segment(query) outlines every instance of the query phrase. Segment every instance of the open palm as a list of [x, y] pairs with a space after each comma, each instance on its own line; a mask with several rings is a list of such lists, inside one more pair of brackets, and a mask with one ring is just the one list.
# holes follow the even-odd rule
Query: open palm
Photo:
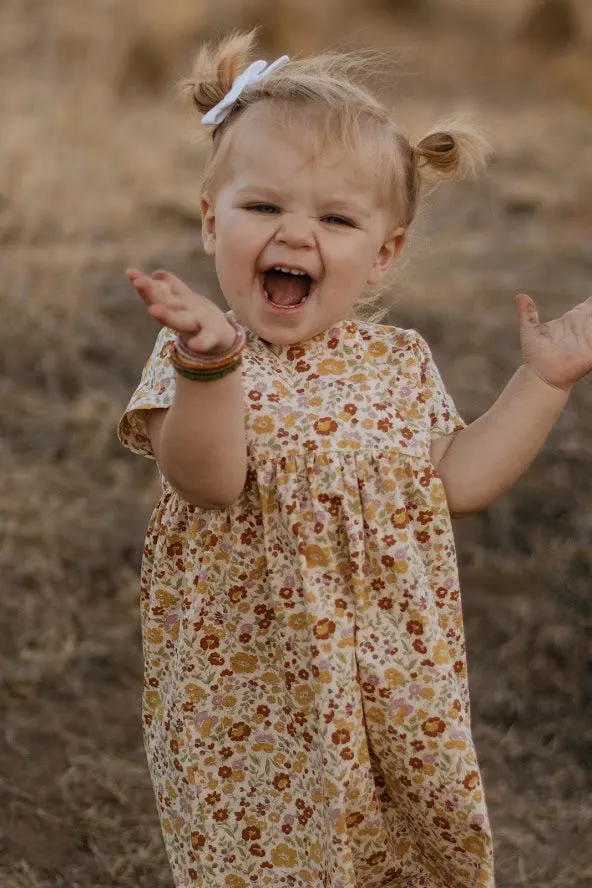
[[521, 294], [517, 299], [523, 362], [548, 383], [558, 388], [568, 389], [576, 382], [592, 371], [592, 296], [557, 319], [541, 324], [535, 302], [527, 295]]
[[149, 276], [137, 269], [133, 268], [127, 270], [127, 277], [143, 300], [150, 314], [161, 324], [178, 332], [190, 349], [205, 353], [224, 353], [236, 339], [236, 332], [220, 309], [208, 298], [191, 290], [183, 281], [166, 271], [158, 271]]

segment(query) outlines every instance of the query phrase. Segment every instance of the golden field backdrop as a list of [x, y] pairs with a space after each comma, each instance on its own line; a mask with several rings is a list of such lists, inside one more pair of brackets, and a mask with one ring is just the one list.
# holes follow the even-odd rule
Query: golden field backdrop
[[[197, 117], [175, 99], [175, 83], [185, 74], [198, 41], [259, 22], [265, 55], [302, 52], [333, 46], [367, 46], [391, 52], [395, 61], [380, 83], [404, 125], [417, 138], [444, 113], [471, 109], [497, 148], [489, 173], [478, 181], [442, 187], [428, 198], [395, 288], [391, 322], [419, 329], [429, 340], [462, 413], [470, 421], [486, 409], [520, 360], [512, 297], [523, 289], [535, 297], [545, 318], [558, 313], [592, 293], [592, 9], [586, 0], [293, 0], [0, 0], [0, 579], [0, 888], [171, 888], [143, 753], [140, 725], [141, 659], [136, 582], [144, 528], [158, 489], [152, 465], [127, 454], [114, 438], [116, 424], [157, 332], [123, 277], [125, 266], [166, 267], [218, 298], [214, 276], [200, 249], [198, 179], [203, 150]], [[579, 386], [559, 424], [529, 475], [486, 513], [456, 523], [464, 596], [475, 731], [495, 830], [499, 888], [584, 888], [592, 882], [590, 774], [592, 727], [591, 599], [592, 585], [592, 384]]]

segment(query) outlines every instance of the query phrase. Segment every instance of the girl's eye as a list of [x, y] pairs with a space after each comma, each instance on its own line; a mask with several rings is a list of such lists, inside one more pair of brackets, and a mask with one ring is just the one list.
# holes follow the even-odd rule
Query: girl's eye
[[347, 227], [355, 227], [353, 222], [345, 217], [331, 215], [323, 218], [323, 221], [331, 225]]
[[273, 205], [263, 204], [252, 204], [247, 207], [248, 210], [264, 214], [275, 214], [279, 212], [279, 208]]

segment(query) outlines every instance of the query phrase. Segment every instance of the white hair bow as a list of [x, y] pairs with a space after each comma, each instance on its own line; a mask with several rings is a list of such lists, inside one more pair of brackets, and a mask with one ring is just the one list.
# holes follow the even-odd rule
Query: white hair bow
[[263, 60], [255, 61], [241, 74], [233, 81], [232, 87], [219, 103], [204, 115], [201, 120], [202, 125], [218, 125], [226, 118], [245, 88], [259, 81], [290, 60], [288, 55], [284, 55], [269, 65]]

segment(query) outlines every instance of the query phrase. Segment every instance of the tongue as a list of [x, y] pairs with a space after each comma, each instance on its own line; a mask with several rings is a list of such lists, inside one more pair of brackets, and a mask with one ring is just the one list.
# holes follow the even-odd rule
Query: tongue
[[306, 275], [295, 275], [271, 270], [265, 273], [264, 280], [264, 284], [265, 290], [271, 302], [282, 307], [289, 307], [297, 305], [308, 295], [310, 288], [310, 278]]

